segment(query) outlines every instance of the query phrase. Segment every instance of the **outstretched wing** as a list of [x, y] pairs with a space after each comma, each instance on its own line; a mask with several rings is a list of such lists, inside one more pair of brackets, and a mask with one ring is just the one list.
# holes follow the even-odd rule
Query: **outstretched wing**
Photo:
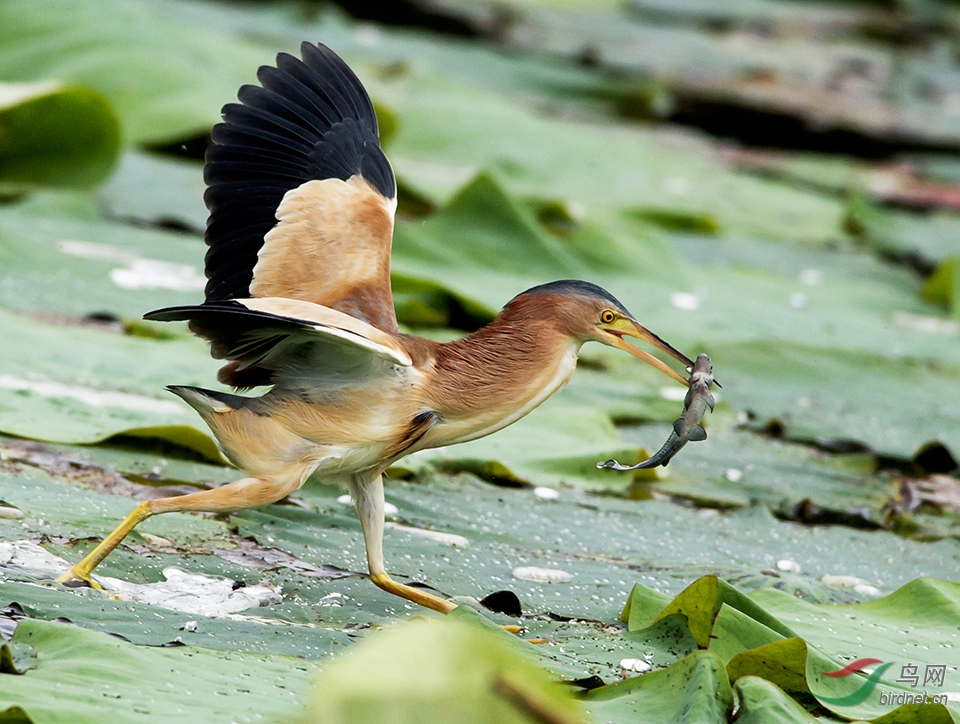
[[240, 102], [223, 107], [224, 122], [214, 127], [204, 174], [208, 187], [204, 197], [210, 212], [206, 234], [207, 304], [236, 299], [273, 297], [311, 302], [345, 313], [387, 332], [398, 331], [388, 276], [396, 196], [396, 181], [389, 163], [379, 146], [377, 121], [371, 101], [357, 77], [341, 59], [324, 45], [302, 44], [302, 61], [288, 54], [279, 54], [276, 67], [263, 66], [257, 71], [261, 86], [245, 85], [238, 92]]
[[220, 381], [239, 387], [277, 384], [292, 390], [328, 389], [340, 383], [352, 384], [362, 379], [385, 374], [396, 366], [407, 367], [413, 365], [410, 356], [393, 336], [344, 313], [299, 300], [264, 298], [207, 302], [202, 305], [166, 308], [148, 313], [144, 319], [159, 321], [189, 321], [193, 331], [211, 342], [214, 358], [230, 360], [220, 371]]

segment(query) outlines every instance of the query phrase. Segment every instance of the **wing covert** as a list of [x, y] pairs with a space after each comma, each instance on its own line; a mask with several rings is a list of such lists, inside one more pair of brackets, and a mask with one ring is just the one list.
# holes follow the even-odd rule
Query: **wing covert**
[[204, 197], [210, 212], [206, 234], [207, 303], [254, 297], [278, 297], [307, 301], [350, 314], [386, 332], [398, 331], [388, 277], [397, 184], [388, 161], [380, 148], [375, 110], [362, 84], [344, 62], [324, 45], [302, 44], [302, 60], [280, 53], [276, 67], [263, 66], [258, 73], [259, 86], [243, 85], [238, 94], [239, 102], [223, 107], [224, 122], [214, 127], [204, 173], [208, 187]]
[[372, 375], [384, 374], [395, 366], [408, 367], [413, 363], [406, 350], [389, 334], [341, 312], [298, 300], [282, 299], [247, 299], [205, 303], [201, 305], [166, 308], [148, 313], [144, 318], [155, 321], [189, 321], [192, 332], [210, 341], [214, 358], [229, 360], [218, 376], [222, 382], [238, 387], [278, 384], [288, 387], [328, 385], [354, 381]]

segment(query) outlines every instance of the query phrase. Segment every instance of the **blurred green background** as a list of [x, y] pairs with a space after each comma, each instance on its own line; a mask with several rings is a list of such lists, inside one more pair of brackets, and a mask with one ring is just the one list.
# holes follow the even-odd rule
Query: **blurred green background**
[[[847, 693], [820, 673], [865, 656], [893, 662], [887, 682], [909, 661], [949, 666], [941, 691], [960, 691], [958, 640], [960, 545], [960, 10], [955, 3], [789, 1], [408, 0], [391, 4], [134, 0], [0, 0], [0, 526], [0, 607], [0, 632], [18, 630], [0, 652], [0, 721], [286, 720], [298, 716], [315, 673], [363, 638], [369, 660], [329, 675], [314, 705], [317, 721], [379, 721], [392, 706], [416, 720], [449, 721], [477, 691], [477, 721], [627, 721], [639, 711], [664, 722], [698, 711], [696, 721], [776, 721], [893, 716], [873, 698], [853, 710], [814, 697]], [[463, 621], [445, 636], [383, 636], [377, 630], [398, 619], [431, 615], [394, 600], [367, 582], [359, 524], [341, 493], [312, 480], [292, 503], [224, 516], [168, 515], [150, 521], [97, 570], [118, 580], [112, 595], [52, 585], [62, 561], [76, 562], [140, 500], [234, 480], [196, 414], [164, 393], [164, 384], [213, 386], [217, 364], [183, 326], [142, 323], [145, 311], [202, 299], [203, 153], [220, 109], [280, 51], [296, 54], [302, 40], [327, 43], [353, 67], [373, 97], [400, 192], [392, 277], [399, 319], [407, 330], [447, 340], [485, 324], [516, 292], [556, 278], [582, 278], [609, 288], [645, 325], [688, 354], [709, 353], [722, 386], [705, 442], [688, 445], [667, 469], [635, 475], [595, 469], [607, 457], [630, 463], [659, 447], [682, 407], [682, 390], [622, 353], [587, 345], [572, 384], [527, 418], [488, 439], [412, 456], [390, 472], [387, 568], [464, 601]], [[484, 620], [517, 621], [477, 602], [502, 588], [519, 595], [523, 623], [544, 645], [470, 643]], [[901, 721], [958, 721], [955, 707], [900, 708]], [[454, 708], [422, 703], [426, 691], [444, 691]], [[771, 674], [770, 660], [790, 662], [793, 679]], [[406, 667], [406, 660], [448, 662], [429, 672]], [[456, 651], [478, 646], [474, 660], [456, 663]], [[171, 565], [209, 580], [164, 573]], [[550, 678], [580, 682], [559, 690]]]

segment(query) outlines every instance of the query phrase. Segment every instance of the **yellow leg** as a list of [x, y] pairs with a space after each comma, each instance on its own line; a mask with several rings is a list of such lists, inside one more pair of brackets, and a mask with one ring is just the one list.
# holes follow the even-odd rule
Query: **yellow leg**
[[134, 511], [87, 556], [57, 579], [61, 584], [74, 580], [80, 580], [95, 588], [101, 588], [90, 576], [92, 572], [123, 540], [137, 525], [153, 515], [168, 512], [195, 511], [222, 512], [255, 507], [276, 502], [295, 490], [300, 485], [302, 476], [298, 474], [286, 477], [283, 481], [267, 481], [255, 478], [245, 478], [214, 489], [178, 496], [149, 500], [137, 506]]
[[[371, 581], [382, 590], [443, 614], [449, 614], [458, 605], [417, 588], [394, 581], [385, 570], [382, 549], [382, 544], [384, 521], [384, 498], [382, 476], [371, 479], [363, 476], [354, 477], [351, 487], [351, 495], [355, 503], [364, 536]], [[514, 625], [505, 625], [504, 630], [517, 634], [522, 631], [522, 627]]]
[[[422, 606], [446, 615], [456, 608], [457, 604], [417, 588], [394, 581], [385, 570], [382, 549], [382, 544], [384, 517], [383, 506], [384, 501], [382, 477], [378, 476], [372, 480], [359, 476], [352, 481], [351, 492], [357, 510], [365, 540], [370, 578], [373, 583], [383, 590]], [[504, 625], [504, 629], [511, 633], [520, 634], [523, 627], [515, 625]]]
[[458, 605], [449, 601], [416, 588], [396, 582], [385, 572], [369, 575], [373, 583], [383, 590], [430, 609], [446, 614], [453, 610]]
[[396, 582], [385, 572], [382, 544], [384, 524], [384, 496], [382, 478], [379, 474], [373, 479], [358, 475], [352, 480], [351, 495], [355, 503], [365, 541], [370, 577], [374, 584], [383, 590], [430, 609], [447, 614], [457, 606], [449, 601], [416, 588]]
[[82, 581], [94, 588], [98, 589], [102, 587], [91, 579], [90, 575], [94, 568], [102, 562], [122, 541], [136, 526], [154, 514], [146, 501], [137, 506], [114, 531], [109, 534], [96, 548], [81, 561], [57, 578], [58, 582], [64, 584], [74, 580]]

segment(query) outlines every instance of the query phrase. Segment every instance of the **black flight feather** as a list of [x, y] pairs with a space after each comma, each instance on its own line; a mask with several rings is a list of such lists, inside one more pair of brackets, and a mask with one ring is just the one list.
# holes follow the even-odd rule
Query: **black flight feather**
[[205, 259], [207, 303], [249, 297], [254, 267], [266, 233], [277, 224], [276, 211], [285, 193], [315, 179], [362, 177], [388, 199], [397, 195], [394, 174], [379, 145], [377, 120], [371, 100], [357, 77], [339, 57], [324, 45], [302, 44], [302, 60], [281, 52], [276, 67], [264, 66], [257, 72], [261, 85], [244, 85], [237, 94], [240, 101], [223, 107], [224, 122], [213, 127], [211, 147], [207, 150], [204, 177], [208, 187], [203, 197], [210, 211], [205, 238], [209, 248]]
[[312, 328], [312, 324], [306, 321], [246, 308], [235, 300], [209, 301], [201, 305], [172, 307], [153, 311], [144, 315], [144, 319], [152, 321], [189, 321], [191, 330], [212, 342], [214, 358], [245, 359], [243, 353], [251, 335], [275, 337], [273, 344], [282, 339], [284, 334]]

